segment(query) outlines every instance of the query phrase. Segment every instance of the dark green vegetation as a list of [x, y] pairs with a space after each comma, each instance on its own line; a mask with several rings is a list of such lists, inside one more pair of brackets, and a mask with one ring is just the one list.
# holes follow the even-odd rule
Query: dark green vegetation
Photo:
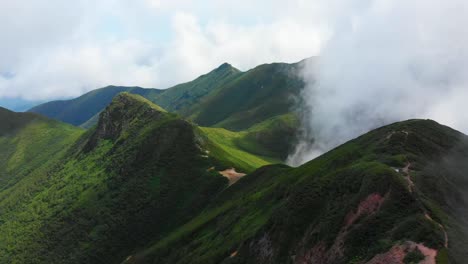
[[302, 80], [296, 75], [301, 64], [302, 63], [294, 64], [274, 63], [276, 64], [261, 65], [251, 70], [241, 74], [223, 87], [208, 95], [200, 104], [193, 106], [189, 118], [202, 126], [214, 126], [223, 127], [232, 130], [241, 130], [246, 129], [267, 119], [276, 116], [286, 114], [292, 111], [294, 101], [303, 86]]
[[[165, 90], [147, 89], [136, 87], [123, 87], [111, 86], [93, 91], [75, 99], [66, 101], [56, 101], [43, 104], [33, 108], [29, 111], [34, 112], [78, 126], [90, 128], [97, 123], [99, 114], [111, 101], [114, 96], [121, 92], [127, 92], [140, 95], [169, 111], [177, 114], [201, 126], [219, 127], [234, 131], [249, 132], [248, 142], [255, 142], [255, 146], [262, 147], [248, 150], [261, 151], [255, 154], [273, 157], [277, 159], [284, 160], [294, 145], [298, 123], [294, 106], [297, 105], [297, 98], [304, 83], [296, 75], [303, 62], [293, 64], [277, 63], [262, 65], [246, 72], [242, 72], [226, 63], [214, 70], [192, 81], [174, 86]], [[244, 148], [249, 148], [251, 144], [244, 144]]]
[[[90, 128], [85, 130], [31, 113], [16, 113], [0, 108], [0, 263], [215, 263], [231, 264], [258, 263], [321, 263], [325, 264], [358, 263], [386, 263], [397, 254], [398, 263], [419, 263], [430, 252], [436, 252], [436, 263], [462, 264], [468, 257], [468, 136], [429, 120], [410, 120], [379, 128], [349, 142], [297, 168], [279, 164], [291, 150], [299, 123], [292, 104], [302, 84], [293, 74], [301, 64], [277, 64], [263, 65], [243, 73], [225, 63], [217, 69], [190, 82], [165, 90], [118, 87], [109, 87], [94, 91], [71, 101], [48, 103], [35, 109], [57, 119]], [[232, 185], [218, 172], [231, 167], [249, 174]]]
[[200, 212], [213, 197], [227, 187], [227, 180], [216, 171], [240, 164], [248, 164], [249, 171], [268, 162], [248, 153], [225, 153], [221, 162], [206, 150], [212, 147], [203, 141], [214, 141], [210, 135], [174, 114], [169, 113], [140, 96], [126, 93], [117, 96], [113, 101], [100, 115], [98, 125], [87, 132], [31, 113], [20, 114], [2, 110], [0, 116], [2, 120], [0, 143], [1, 166], [0, 219], [0, 263], [119, 263], [135, 250], [162, 238]]
[[[291, 168], [282, 165], [266, 166], [245, 177], [222, 193], [200, 214], [167, 236], [135, 254], [126, 263], [365, 263], [380, 254], [388, 253], [392, 246], [410, 241], [438, 251], [437, 262], [444, 263], [463, 263], [467, 256], [466, 245], [467, 233], [463, 229], [468, 218], [463, 210], [468, 204], [468, 181], [466, 166], [468, 158], [468, 140], [465, 135], [431, 121], [411, 120], [378, 129], [345, 144], [298, 168]], [[400, 261], [413, 261], [420, 257], [417, 250], [408, 250], [406, 258]], [[445, 230], [449, 241], [445, 241]], [[403, 168], [409, 166], [408, 172]]]
[[[301, 79], [295, 75], [303, 62], [293, 64], [278, 63], [262, 65], [246, 72], [242, 72], [226, 63], [214, 70], [190, 82], [180, 84], [164, 90], [150, 89], [145, 89], [137, 87], [127, 87], [111, 86], [90, 92], [73, 100], [55, 101], [43, 104], [33, 108], [29, 111], [34, 112], [75, 125], [82, 125], [101, 111], [108, 105], [114, 96], [121, 92], [127, 92], [141, 95], [171, 112], [175, 112], [203, 126], [218, 126], [233, 130], [241, 130], [246, 129], [260, 122], [272, 117], [289, 113], [293, 110], [293, 102], [303, 86]], [[93, 124], [98, 120], [95, 117]]]
[[[238, 133], [217, 127], [199, 127], [137, 95], [124, 93], [117, 96], [99, 115], [97, 125], [86, 131], [29, 113], [21, 114], [0, 110], [1, 180], [0, 203], [0, 263], [143, 263], [364, 263], [378, 259], [384, 262], [395, 249], [406, 247], [400, 263], [418, 262], [425, 250], [437, 250], [437, 263], [462, 263], [466, 259], [468, 187], [468, 140], [465, 135], [432, 121], [412, 120], [380, 128], [349, 142], [298, 168], [272, 164], [287, 146], [273, 143], [278, 137], [277, 131], [292, 135], [298, 120], [290, 113], [272, 116]], [[230, 167], [250, 173], [232, 186], [217, 172]]]
[[414, 264], [418, 263], [423, 260], [425, 259], [425, 257], [421, 252], [421, 251], [417, 249], [417, 250], [411, 252], [406, 255], [404, 259], [404, 263], [407, 264]]
[[0, 107], [0, 191], [5, 190], [12, 186], [33, 171], [43, 169], [50, 161], [63, 155], [63, 150], [71, 145], [83, 132], [83, 131], [72, 126], [48, 119], [33, 113], [15, 113]]

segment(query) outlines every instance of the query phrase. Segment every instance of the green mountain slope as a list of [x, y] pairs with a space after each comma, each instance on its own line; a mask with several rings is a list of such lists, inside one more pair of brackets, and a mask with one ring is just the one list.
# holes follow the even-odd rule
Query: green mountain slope
[[243, 130], [274, 116], [286, 114], [292, 111], [294, 101], [304, 84], [297, 74], [300, 63], [295, 64], [276, 63], [272, 64], [262, 65], [244, 73], [234, 80], [228, 83], [221, 89], [207, 98], [201, 103], [193, 107], [192, 113], [189, 118], [193, 120], [197, 123], [204, 126], [214, 126], [223, 127], [232, 130]]
[[279, 63], [261, 65], [246, 72], [242, 72], [226, 63], [214, 70], [190, 82], [180, 84], [164, 90], [150, 89], [145, 89], [137, 87], [123, 87], [111, 86], [93, 91], [75, 99], [71, 100], [49, 102], [28, 110], [37, 113], [75, 125], [81, 125], [92, 119], [86, 126], [89, 127], [97, 121], [95, 117], [112, 99], [116, 95], [121, 92], [127, 92], [141, 95], [171, 112], [175, 112], [203, 126], [215, 126], [222, 127], [232, 130], [242, 130], [275, 116], [287, 114], [294, 110], [293, 104], [303, 86], [303, 82], [297, 75], [302, 62], [293, 64]]
[[165, 90], [151, 89], [136, 87], [132, 87], [110, 86], [92, 91], [80, 97], [70, 100], [54, 101], [37, 106], [28, 111], [37, 113], [68, 123], [78, 126], [79, 125], [89, 128], [97, 123], [99, 113], [111, 102], [113, 97], [122, 92], [127, 92], [140, 95], [158, 104], [172, 112], [185, 112], [191, 106], [197, 103], [205, 96], [237, 76], [241, 72], [228, 64], [224, 64], [211, 72], [201, 76], [191, 82], [180, 84]]
[[54, 159], [64, 154], [63, 150], [72, 144], [84, 131], [65, 124], [45, 118], [33, 113], [15, 113], [0, 107], [0, 191], [6, 189], [22, 179], [33, 171], [41, 169], [45, 167]]
[[468, 204], [468, 177], [467, 173], [468, 147], [468, 137], [456, 131], [431, 121], [411, 120], [380, 128], [347, 143], [298, 168], [292, 168], [282, 165], [266, 166], [247, 176], [223, 192], [200, 214], [167, 236], [132, 255], [124, 263], [370, 263], [417, 263], [425, 259], [426, 263], [464, 263], [468, 255], [466, 248], [468, 235], [466, 229], [468, 218], [465, 208]]
[[[250, 141], [254, 139], [263, 139], [256, 145], [262, 145], [264, 151], [256, 154], [262, 155], [273, 156], [278, 159], [284, 159], [294, 144], [296, 131], [298, 122], [289, 122], [296, 119], [294, 106], [303, 84], [297, 73], [303, 62], [292, 64], [278, 63], [262, 65], [246, 72], [242, 72], [226, 63], [214, 70], [190, 82], [185, 83], [163, 90], [111, 86], [93, 91], [73, 100], [52, 102], [37, 106], [29, 111], [42, 114], [55, 119], [85, 128], [90, 128], [96, 124], [100, 113], [116, 94], [125, 91], [134, 94], [138, 94], [161, 106], [169, 111], [174, 112], [202, 126], [220, 127], [235, 131], [241, 131], [246, 130], [256, 125], [256, 132], [251, 134]], [[271, 119], [275, 120], [276, 125], [271, 125]], [[267, 141], [268, 138], [275, 141]], [[286, 124], [285, 119], [289, 119]], [[258, 125], [263, 122], [267, 123]], [[260, 131], [263, 127], [264, 131]]]
[[[0, 191], [0, 254], [0, 263], [119, 263], [137, 249], [162, 238], [200, 212], [228, 185], [228, 180], [217, 172], [233, 166], [241, 171], [245, 168], [251, 171], [259, 165], [268, 164], [264, 159], [245, 152], [239, 153], [224, 152], [222, 157], [217, 157], [215, 152], [211, 153], [213, 136], [205, 131], [154, 104], [140, 96], [124, 93], [115, 97], [110, 105], [100, 114], [97, 126], [84, 133], [79, 129], [53, 121], [46, 121], [64, 127], [60, 130], [70, 136], [65, 145], [57, 142], [61, 152], [57, 155], [46, 152], [32, 156], [30, 160], [18, 163], [22, 166], [48, 159], [47, 164], [38, 168], [29, 170], [13, 184]], [[10, 159], [15, 157], [1, 148], [0, 154]], [[18, 114], [13, 113], [9, 118], [15, 119]], [[0, 142], [8, 139], [2, 135]], [[25, 131], [32, 132], [24, 125]], [[2, 164], [2, 169], [8, 167]]]
[[32, 108], [28, 111], [40, 114], [48, 117], [54, 119], [77, 126], [82, 125], [105, 108], [112, 100], [116, 95], [122, 92], [129, 92], [147, 97], [152, 97], [161, 92], [161, 90], [153, 89], [146, 89], [138, 87], [109, 86], [100, 89], [94, 90], [74, 99], [70, 100], [54, 101], [42, 104]]
[[169, 111], [178, 113], [183, 116], [189, 116], [191, 113], [191, 109], [194, 105], [198, 105], [203, 101], [205, 97], [215, 92], [231, 81], [235, 79], [242, 74], [239, 70], [226, 63], [225, 63], [212, 71], [203, 75], [192, 81], [174, 86], [163, 91], [162, 93], [148, 99], [160, 105]]

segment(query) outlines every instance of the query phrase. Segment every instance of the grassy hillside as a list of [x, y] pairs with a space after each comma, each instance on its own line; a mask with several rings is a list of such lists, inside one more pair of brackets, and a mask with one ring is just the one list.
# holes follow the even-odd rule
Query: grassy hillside
[[[0, 263], [119, 263], [135, 250], [160, 239], [196, 215], [226, 187], [229, 181], [216, 171], [226, 159], [230, 162], [223, 165], [239, 168], [253, 169], [268, 162], [259, 157], [246, 153], [229, 152], [218, 158], [216, 153], [208, 153], [216, 137], [156, 105], [141, 96], [125, 93], [117, 96], [107, 108], [100, 114], [97, 126], [86, 132], [68, 125], [42, 118], [69, 137], [52, 142], [58, 146], [42, 146], [51, 140], [44, 134], [38, 135], [37, 142], [23, 141], [29, 145], [20, 155], [0, 149], [2, 155], [19, 167], [28, 168], [20, 178], [15, 169], [8, 171], [14, 181], [0, 190], [0, 233]], [[22, 121], [7, 130], [14, 134], [14, 143], [21, 137], [21, 132], [15, 128], [20, 126], [28, 136], [40, 131]], [[11, 113], [10, 119], [21, 120], [23, 114]], [[0, 142], [10, 141], [8, 136], [1, 136]], [[58, 136], [57, 131], [49, 129], [50, 135]], [[0, 164], [2, 169], [10, 169], [9, 164]], [[38, 117], [34, 114], [28, 113], [23, 115]], [[48, 153], [56, 148], [58, 152]], [[31, 152], [31, 156], [24, 155]]]
[[287, 156], [296, 139], [296, 130], [299, 125], [296, 117], [292, 113], [280, 116], [276, 116], [258, 124], [247, 130], [238, 132], [230, 131], [223, 128], [200, 128], [202, 133], [202, 138], [206, 138], [207, 149], [216, 157], [221, 157], [221, 163], [225, 167], [234, 166], [228, 164], [236, 164], [243, 172], [250, 172], [258, 167], [273, 163], [281, 163]]
[[261, 65], [246, 72], [241, 72], [227, 63], [220, 66], [216, 69], [191, 81], [164, 90], [111, 86], [95, 90], [73, 100], [55, 101], [43, 104], [33, 108], [29, 111], [37, 113], [75, 125], [84, 125], [89, 128], [97, 122], [97, 116], [112, 99], [116, 95], [121, 92], [127, 92], [141, 95], [171, 112], [175, 112], [203, 126], [216, 126], [234, 130], [243, 130], [275, 116], [287, 114], [293, 111], [293, 105], [304, 83], [297, 75], [302, 62], [294, 64], [278, 63]]
[[[294, 131], [297, 120], [293, 114], [275, 115], [243, 131], [235, 132], [215, 127], [199, 127], [138, 95], [126, 93], [117, 96], [99, 115], [97, 126], [85, 132], [79, 129], [29, 113], [19, 114], [1, 109], [0, 117], [5, 119], [0, 128], [1, 179], [0, 204], [0, 263], [148, 263], [330, 263], [417, 263], [424, 259], [430, 263], [462, 263], [467, 257], [468, 191], [468, 136], [429, 120], [411, 120], [390, 125], [373, 131], [349, 142], [298, 168], [269, 164], [278, 162], [274, 157], [288, 145], [271, 145], [272, 141]], [[249, 174], [232, 185], [218, 172], [231, 167]]]
[[30, 113], [15, 113], [0, 107], [0, 191], [4, 190], [13, 185], [32, 172], [46, 167], [53, 160], [63, 155], [65, 149], [71, 145], [84, 131], [77, 128]]
[[[248, 149], [251, 144], [262, 145], [263, 151], [255, 154], [270, 156], [280, 159], [284, 159], [294, 144], [295, 136], [298, 125], [294, 107], [303, 84], [297, 74], [302, 62], [294, 64], [277, 63], [262, 65], [246, 72], [242, 72], [226, 63], [212, 71], [192, 81], [174, 86], [165, 90], [145, 89], [134, 87], [118, 87], [112, 86], [96, 90], [72, 100], [56, 101], [40, 105], [29, 110], [62, 121], [88, 129], [97, 124], [100, 113], [116, 94], [123, 92], [141, 95], [171, 112], [177, 113], [183, 117], [205, 127], [219, 127], [234, 131], [244, 131], [248, 129], [252, 132], [248, 138], [251, 143], [243, 146]], [[258, 147], [249, 149], [255, 151]]]
[[89, 128], [97, 123], [99, 113], [112, 101], [113, 97], [122, 92], [126, 92], [134, 94], [140, 95], [158, 104], [172, 112], [178, 112], [183, 113], [187, 112], [189, 107], [200, 102], [203, 97], [217, 89], [240, 74], [239, 71], [228, 64], [224, 64], [211, 72], [201, 76], [191, 82], [180, 84], [165, 90], [152, 89], [148, 89], [137, 87], [110, 86], [92, 91], [72, 100], [54, 101], [39, 105], [28, 111], [37, 113], [68, 123], [78, 126], [81, 125], [84, 127]]
[[298, 168], [291, 168], [281, 165], [264, 167], [243, 178], [237, 183], [223, 192], [200, 214], [164, 238], [148, 246], [146, 250], [137, 251], [126, 263], [417, 263], [423, 259], [440, 263], [463, 263], [467, 256], [465, 245], [468, 237], [466, 230], [467, 215], [462, 209], [468, 205], [468, 177], [465, 170], [468, 158], [468, 137], [432, 121], [410, 120], [378, 129], [349, 142]]
[[[285, 160], [290, 152], [291, 153], [297, 141], [297, 131], [300, 125], [298, 117], [293, 112], [281, 115], [272, 117], [253, 126], [246, 130], [245, 131], [244, 140], [238, 142], [238, 146], [250, 152], [260, 155], [266, 155], [279, 158], [281, 160]], [[253, 147], [260, 144], [261, 148]], [[267, 150], [267, 152], [260, 151], [262, 149]]]
[[208, 154], [216, 159], [215, 164], [222, 169], [224, 168], [235, 167], [243, 172], [251, 172], [259, 167], [273, 163], [281, 163], [281, 161], [273, 157], [275, 156], [264, 156], [252, 154], [253, 153], [265, 153], [269, 152], [253, 142], [249, 147], [250, 152], [249, 152], [240, 146], [250, 143], [245, 141], [245, 133], [234, 132], [221, 128], [205, 128], [201, 127], [198, 131], [202, 143], [206, 149]]
[[122, 92], [129, 92], [151, 98], [162, 91], [161, 90], [153, 89], [146, 89], [138, 87], [109, 86], [100, 89], [94, 90], [72, 100], [54, 101], [42, 104], [32, 108], [27, 111], [36, 113], [77, 126], [79, 126], [85, 123], [94, 116], [104, 109], [112, 100], [116, 95]]
[[294, 101], [303, 86], [303, 82], [297, 75], [300, 64], [292, 64], [276, 63], [274, 64], [262, 65], [244, 73], [234, 80], [228, 83], [221, 89], [215, 93], [211, 94], [201, 103], [193, 107], [189, 118], [203, 126], [216, 126], [226, 128], [232, 130], [243, 130], [274, 116], [286, 114], [292, 111]]
[[160, 94], [147, 98], [171, 112], [176, 112], [183, 116], [187, 116], [191, 114], [192, 106], [201, 104], [207, 96], [223, 88], [223, 86], [235, 79], [242, 74], [239, 70], [233, 67], [229, 64], [225, 63], [209, 73], [203, 75], [192, 81], [174, 86], [165, 90]]

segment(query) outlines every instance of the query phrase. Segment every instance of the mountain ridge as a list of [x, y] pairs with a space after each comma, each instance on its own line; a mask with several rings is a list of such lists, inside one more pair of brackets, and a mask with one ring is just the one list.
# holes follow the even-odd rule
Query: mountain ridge
[[[464, 173], [468, 156], [468, 136], [430, 120], [407, 120], [376, 129], [344, 144], [297, 168], [279, 164], [247, 151], [254, 146], [250, 138], [265, 137], [263, 127], [270, 127], [278, 121], [274, 118], [247, 131], [236, 132], [214, 127], [201, 127], [161, 108], [142, 96], [122, 92], [100, 113], [97, 125], [86, 131], [45, 118], [46, 122], [58, 125], [59, 132], [69, 127], [70, 139], [53, 147], [59, 150], [44, 167], [35, 159], [19, 161], [17, 169], [32, 161], [39, 165], [25, 171], [0, 190], [0, 232], [11, 235], [0, 237], [0, 261], [23, 262], [32, 258], [38, 263], [58, 262], [83, 263], [123, 262], [128, 263], [319, 263], [329, 264], [350, 263], [408, 263], [424, 260], [430, 263], [461, 263], [466, 256], [464, 247], [468, 234], [464, 225], [468, 220], [462, 208], [468, 204], [468, 182]], [[237, 175], [235, 181], [222, 175], [228, 171]], [[0, 154], [10, 160], [13, 155], [2, 148]], [[278, 120], [286, 124], [293, 121], [285, 117]], [[260, 147], [254, 147], [255, 151], [266, 152]], [[7, 138], [0, 136], [0, 145]]]
[[[467, 233], [460, 233], [460, 223], [465, 223], [467, 219], [459, 216], [442, 198], [448, 198], [456, 193], [460, 197], [467, 197], [464, 187], [468, 187], [465, 175], [451, 172], [441, 162], [448, 154], [459, 155], [458, 166], [462, 166], [468, 157], [468, 136], [432, 121], [420, 120], [410, 120], [379, 128], [340, 146], [324, 155], [297, 168], [278, 166], [264, 167], [238, 181], [235, 185], [224, 193], [202, 213], [173, 234], [133, 256], [127, 263], [356, 263], [401, 263], [418, 262], [425, 259], [426, 263], [462, 263], [466, 255], [463, 241], [467, 241]], [[434, 186], [434, 180], [439, 181], [437, 186], [452, 187], [451, 181], [458, 181], [458, 187], [437, 195], [427, 190], [427, 186]], [[446, 180], [441, 180], [433, 170], [426, 170], [427, 166], [433, 166], [445, 174]], [[459, 206], [468, 204], [466, 198], [463, 203], [458, 197]], [[232, 202], [241, 197], [244, 201]], [[230, 226], [228, 230], [222, 230], [226, 226]], [[245, 222], [240, 219], [252, 219]]]
[[[228, 179], [219, 172], [233, 167], [242, 172], [244, 168], [250, 170], [259, 166], [256, 162], [269, 163], [251, 154], [239, 150], [235, 153], [224, 152], [222, 157], [217, 156], [211, 144], [213, 136], [173, 113], [168, 112], [141, 96], [122, 92], [101, 112], [97, 126], [86, 131], [75, 127], [45, 118], [49, 122], [71, 129], [74, 135], [64, 144], [57, 142], [47, 148], [60, 150], [57, 155], [42, 151], [42, 155], [36, 154], [27, 160], [19, 161], [18, 166], [27, 168], [22, 175], [12, 171], [15, 180], [0, 190], [0, 232], [10, 235], [0, 237], [0, 262], [13, 263], [24, 263], [34, 259], [33, 263], [59, 262], [74, 263], [87, 263], [118, 262], [136, 247], [141, 247], [153, 240], [163, 236], [193, 216], [221, 191], [228, 187]], [[15, 155], [2, 148], [0, 154], [8, 160], [15, 159]], [[216, 142], [216, 147], [224, 147], [225, 142]], [[0, 146], [5, 139], [0, 136]], [[43, 158], [49, 160], [42, 166]], [[13, 116], [24, 115], [12, 112]], [[0, 168], [9, 167], [0, 163]], [[62, 133], [69, 134], [64, 128]], [[47, 128], [48, 134], [53, 128]], [[38, 167], [31, 166], [39, 163]]]
[[[240, 130], [253, 126], [252, 121], [244, 125], [241, 116], [248, 112], [250, 117], [256, 118], [254, 122], [265, 120], [276, 115], [285, 114], [292, 111], [292, 102], [280, 103], [281, 99], [297, 96], [302, 85], [295, 73], [303, 65], [304, 61], [292, 64], [282, 63], [263, 64], [245, 72], [240, 71], [228, 63], [224, 63], [208, 73], [202, 75], [192, 81], [176, 85], [167, 89], [161, 90], [150, 88], [130, 87], [110, 86], [92, 91], [80, 97], [70, 100], [49, 102], [35, 107], [29, 110], [75, 125], [83, 125], [101, 111], [111, 100], [113, 96], [125, 91], [141, 95], [171, 112], [176, 112], [189, 119], [204, 126], [211, 126], [218, 122], [209, 121], [207, 113], [216, 108], [220, 111], [224, 111], [222, 106], [217, 108], [216, 104], [224, 104], [235, 97], [231, 96], [242, 91], [243, 95], [234, 102], [230, 103], [230, 110], [222, 115], [226, 118], [234, 114], [232, 122], [225, 120], [225, 125], [221, 124], [217, 126], [233, 130]], [[266, 110], [253, 109], [264, 104], [263, 100], [270, 100], [271, 96], [277, 98], [273, 105], [268, 101]], [[256, 100], [249, 99], [250, 101], [246, 106], [242, 106], [242, 101], [258, 93]], [[86, 106], [86, 100], [100, 103], [90, 108]], [[244, 109], [245, 113], [237, 113], [233, 110], [238, 107]], [[69, 115], [82, 115], [83, 108], [88, 113], [81, 117], [74, 117]], [[107, 93], [104, 99], [94, 98], [101, 96], [100, 93]], [[269, 88], [270, 92], [262, 91], [261, 87]], [[89, 128], [95, 121], [87, 125]], [[288, 85], [289, 79], [294, 80]], [[274, 112], [269, 113], [273, 108]]]

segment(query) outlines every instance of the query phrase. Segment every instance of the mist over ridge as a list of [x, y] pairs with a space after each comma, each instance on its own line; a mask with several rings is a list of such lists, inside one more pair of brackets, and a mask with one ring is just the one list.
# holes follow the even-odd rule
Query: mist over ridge
[[289, 164], [299, 165], [342, 143], [374, 128], [397, 121], [414, 118], [429, 118], [467, 133], [468, 129], [468, 121], [466, 116], [468, 93], [468, 78], [466, 74], [468, 67], [468, 29], [463, 25], [468, 25], [468, 2], [456, 0], [404, 1], [383, 1], [350, 1], [333, 12], [341, 16], [329, 19], [333, 34], [325, 44], [317, 60], [309, 61], [300, 74], [303, 76], [306, 86], [302, 94], [307, 110], [303, 120], [304, 132], [295, 152], [289, 156]]

